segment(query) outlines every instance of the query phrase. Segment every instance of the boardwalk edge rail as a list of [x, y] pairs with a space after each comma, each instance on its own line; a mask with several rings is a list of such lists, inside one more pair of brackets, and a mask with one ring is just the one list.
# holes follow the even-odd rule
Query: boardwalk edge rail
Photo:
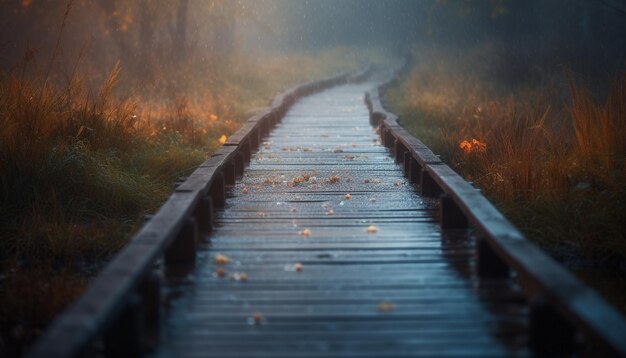
[[70, 357], [83, 356], [103, 350], [107, 356], [140, 356], [150, 342], [150, 329], [158, 330], [161, 275], [155, 269], [162, 258], [166, 267], [187, 266], [195, 261], [196, 249], [199, 233], [210, 233], [214, 206], [221, 207], [225, 204], [225, 185], [232, 185], [237, 177], [242, 175], [246, 164], [250, 161], [251, 153], [258, 148], [262, 140], [281, 119], [290, 107], [300, 98], [341, 84], [362, 82], [371, 75], [373, 68], [369, 67], [357, 72], [340, 74], [320, 81], [314, 81], [295, 86], [274, 98], [269, 105], [247, 120], [239, 130], [229, 137], [222, 147], [203, 163], [176, 189], [158, 211], [144, 225], [91, 283], [82, 295], [61, 314], [56, 319], [28, 353], [28, 357]]
[[378, 129], [382, 144], [389, 148], [397, 163], [403, 166], [404, 172], [410, 182], [426, 197], [440, 198], [440, 223], [443, 229], [465, 229], [471, 226], [475, 229], [477, 240], [477, 275], [484, 277], [507, 278], [515, 275], [530, 303], [530, 346], [537, 355], [558, 355], [571, 353], [578, 343], [579, 333], [608, 355], [626, 357], [626, 319], [597, 293], [579, 281], [571, 273], [533, 244], [488, 201], [480, 192], [448, 166], [423, 143], [411, 135], [400, 125], [398, 117], [383, 107], [380, 94], [392, 81], [391, 76], [388, 81], [368, 91], [365, 96], [365, 101], [370, 113], [370, 123]]

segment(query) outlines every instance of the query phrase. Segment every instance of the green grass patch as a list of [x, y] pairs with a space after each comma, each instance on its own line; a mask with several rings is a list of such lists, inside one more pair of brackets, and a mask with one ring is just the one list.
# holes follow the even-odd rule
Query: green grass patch
[[251, 115], [280, 92], [295, 84], [359, 68], [357, 57], [344, 48], [316, 54], [288, 54], [251, 61], [243, 59], [216, 75], [191, 65], [162, 75], [161, 80], [136, 89], [124, 82], [121, 67], [116, 65], [99, 89], [88, 88], [86, 78], [75, 72], [61, 85], [48, 79], [44, 71], [23, 68], [0, 75], [0, 200], [0, 308], [0, 323], [4, 346], [0, 345], [0, 354], [19, 355], [63, 307], [80, 294], [88, 278], [96, 274], [142, 224], [144, 215], [155, 212], [172, 191], [174, 182], [180, 177], [188, 175], [220, 146], [219, 137], [233, 133]]

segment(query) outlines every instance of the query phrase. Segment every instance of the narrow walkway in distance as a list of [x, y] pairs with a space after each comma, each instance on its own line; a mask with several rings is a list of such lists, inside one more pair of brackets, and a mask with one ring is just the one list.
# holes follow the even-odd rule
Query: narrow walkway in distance
[[200, 250], [195, 269], [182, 279], [170, 278], [166, 288], [169, 298], [161, 345], [155, 356], [208, 357], [420, 357], [460, 355], [490, 356], [527, 355], [527, 308], [520, 292], [507, 281], [478, 279], [474, 273], [474, 240], [443, 235], [436, 221], [436, 202], [422, 199], [408, 183], [371, 126], [362, 95], [373, 83], [345, 85], [303, 99], [295, 104], [253, 157], [244, 175], [231, 190], [224, 209], [216, 211], [215, 230]]

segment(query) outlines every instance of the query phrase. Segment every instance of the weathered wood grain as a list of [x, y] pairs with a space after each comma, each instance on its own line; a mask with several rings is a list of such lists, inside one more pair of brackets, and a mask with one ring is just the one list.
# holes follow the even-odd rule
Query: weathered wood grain
[[[338, 87], [297, 101], [252, 157], [250, 165], [229, 191], [224, 208], [217, 211], [213, 231], [199, 251], [196, 269], [185, 279], [171, 278], [167, 289], [176, 294], [170, 299], [162, 344], [155, 355], [195, 356], [280, 357], [404, 357], [466, 355], [486, 356], [527, 355], [528, 306], [520, 288], [510, 280], [479, 278], [475, 270], [476, 246], [472, 235], [458, 238], [442, 234], [439, 223], [438, 200], [420, 198], [388, 150], [377, 141], [378, 135], [369, 124], [369, 114], [361, 98], [371, 84]], [[441, 162], [426, 147], [406, 153], [421, 153], [425, 158], [421, 163]], [[226, 255], [231, 262], [227, 265], [214, 264], [213, 257], [218, 254]], [[245, 282], [233, 280], [228, 275], [242, 272], [248, 274]], [[254, 323], [255, 311], [261, 315], [259, 326]], [[301, 273], [294, 269], [295, 262], [303, 265]], [[226, 270], [225, 277], [217, 275], [218, 270]], [[405, 142], [417, 146], [418, 140]], [[372, 225], [377, 232], [367, 232]]]
[[[207, 210], [196, 210], [198, 205], [206, 205], [206, 196], [211, 195], [212, 206], [222, 206], [224, 197], [224, 181], [232, 181], [232, 170], [243, 170], [243, 160], [248, 160], [260, 132], [267, 132], [300, 96], [316, 92], [337, 84], [357, 80], [367, 75], [364, 71], [354, 74], [341, 74], [328, 79], [296, 86], [274, 99], [268, 108], [263, 109], [230, 138], [227, 143], [202, 164], [179, 186], [168, 200], [92, 283], [81, 297], [55, 320], [29, 353], [30, 357], [74, 357], [92, 352], [94, 348], [93, 343], [111, 327], [115, 327], [116, 321], [144, 281], [148, 280], [155, 265], [182, 230], [185, 223]], [[206, 231], [208, 224], [202, 222], [199, 226]], [[223, 173], [226, 168], [229, 172]]]
[[[626, 325], [623, 318], [602, 299], [528, 241], [469, 183], [463, 180], [422, 143], [400, 127], [401, 120], [383, 108], [376, 85], [389, 75], [369, 70], [296, 86], [280, 95], [229, 138], [224, 145], [179, 185], [171, 197], [92, 283], [83, 296], [58, 319], [29, 354], [34, 357], [62, 357], [103, 354], [136, 355], [143, 343], [136, 340], [150, 336], [153, 356], [278, 357], [317, 357], [526, 356], [536, 354], [577, 354], [590, 347], [601, 347], [608, 354], [626, 356]], [[577, 330], [597, 346], [573, 345]], [[227, 266], [213, 261], [217, 253], [229, 257]], [[143, 332], [140, 318], [151, 325], [151, 332]], [[160, 292], [164, 307], [155, 306]], [[161, 271], [165, 252], [168, 270]], [[355, 84], [372, 77], [371, 83]]]
[[[412, 158], [409, 164], [410, 182], [418, 184], [422, 194], [428, 196], [437, 196], [443, 193], [455, 203], [454, 210], [459, 210], [484, 239], [481, 250], [489, 262], [478, 265], [482, 275], [493, 276], [504, 276], [508, 271], [506, 266], [517, 273], [519, 281], [531, 299], [540, 296], [558, 317], [582, 332], [588, 341], [616, 356], [626, 356], [626, 319], [595, 292], [580, 282], [570, 273], [525, 238], [482, 194], [450, 168], [436, 159], [430, 151], [398, 125], [398, 117], [386, 111], [381, 104], [378, 90], [369, 90], [365, 97], [366, 104], [370, 111], [370, 122], [379, 126], [383, 142], [389, 147], [401, 143], [407, 152], [411, 152]], [[546, 353], [534, 343], [532, 348], [538, 353]], [[564, 347], [562, 352], [550, 353], [559, 354], [572, 351], [572, 347]], [[420, 179], [416, 178], [417, 170], [421, 170], [422, 174]], [[555, 335], [554, 340], [558, 342], [559, 336]], [[543, 342], [551, 341], [544, 337]]]

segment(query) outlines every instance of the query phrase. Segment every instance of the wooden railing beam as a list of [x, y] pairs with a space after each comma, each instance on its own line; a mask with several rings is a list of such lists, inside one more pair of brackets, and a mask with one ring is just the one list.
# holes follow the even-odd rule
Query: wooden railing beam
[[236, 169], [236, 159], [233, 159], [224, 164], [223, 168], [223, 172], [225, 183], [225, 185], [231, 186], [235, 184], [236, 176], [237, 178]]
[[190, 217], [186, 221], [177, 237], [167, 249], [165, 255], [165, 261], [167, 265], [176, 265], [178, 264], [191, 265], [195, 262], [196, 256], [198, 236], [198, 226], [197, 221], [194, 217]]
[[195, 210], [194, 215], [197, 221], [198, 227], [199, 232], [206, 234], [211, 233], [213, 226], [213, 205], [211, 196], [205, 194], [199, 201]]
[[[144, 346], [143, 341], [143, 331], [144, 327], [143, 316], [143, 309], [140, 298], [134, 295], [128, 301], [128, 302], [118, 317], [109, 328], [104, 337], [105, 351], [105, 356], [113, 358], [118, 357], [138, 357], [142, 355]], [[64, 344], [60, 341], [59, 344]]]
[[[183, 239], [179, 236], [191, 229], [188, 219], [194, 216], [207, 217], [207, 207], [204, 197], [208, 195], [215, 207], [223, 207], [225, 203], [225, 175], [230, 183], [232, 179], [230, 161], [234, 160], [236, 174], [242, 175], [245, 163], [250, 161], [251, 151], [259, 146], [262, 137], [268, 134], [270, 129], [278, 123], [289, 108], [303, 93], [311, 93], [333, 85], [345, 82], [350, 78], [350, 74], [342, 74], [326, 80], [297, 86], [276, 97], [269, 106], [250, 119], [243, 127], [230, 137], [222, 147], [196, 169], [175, 191], [157, 213], [150, 218], [129, 243], [102, 271], [81, 297], [54, 321], [29, 352], [29, 357], [75, 357], [91, 351], [93, 342], [104, 334], [108, 327], [119, 321], [113, 317], [127, 317], [121, 310], [127, 310], [131, 298], [155, 263], [164, 254], [172, 259], [178, 255], [190, 257], [191, 237], [198, 234], [184, 234], [188, 240]], [[140, 352], [129, 344], [127, 351], [133, 353]], [[109, 343], [107, 350], [115, 354], [113, 344]], [[176, 249], [181, 242], [185, 242], [186, 248]], [[124, 344], [122, 340], [118, 340], [115, 345]], [[207, 223], [201, 221], [200, 228]], [[121, 321], [132, 322], [127, 318]], [[117, 340], [110, 338], [110, 343]], [[358, 76], [350, 80], [358, 80]]]
[[567, 321], [547, 299], [543, 295], [539, 294], [531, 300], [530, 305], [529, 342], [530, 347], [536, 357], [571, 357], [575, 351], [576, 330], [571, 323]]
[[405, 176], [405, 177], [409, 178], [410, 174], [410, 166], [412, 158], [411, 154], [409, 151], [405, 151], [403, 157], [403, 172]]
[[510, 269], [506, 262], [501, 259], [494, 251], [486, 238], [478, 237], [476, 241], [477, 247], [477, 256], [476, 261], [478, 277], [489, 278], [508, 278], [510, 275]]
[[158, 343], [160, 339], [161, 301], [161, 289], [162, 279], [161, 275], [153, 271], [144, 280], [140, 285], [139, 290], [143, 312], [144, 324], [144, 343], [147, 349], [153, 349]]
[[409, 182], [414, 183], [421, 181], [420, 190], [424, 196], [431, 197], [446, 193], [481, 236], [478, 243], [478, 271], [485, 277], [510, 277], [509, 272], [513, 270], [524, 284], [524, 293], [530, 295], [542, 291], [553, 307], [558, 306], [561, 313], [584, 335], [587, 340], [592, 341], [611, 355], [626, 357], [626, 319], [595, 292], [581, 283], [570, 273], [534, 245], [526, 240], [523, 234], [508, 221], [480, 192], [445, 164], [421, 142], [397, 124], [397, 117], [383, 108], [378, 89], [373, 89], [366, 94], [365, 101], [370, 112], [370, 119], [375, 118], [381, 123], [380, 127], [381, 141], [388, 148], [391, 144], [389, 138], [393, 138], [394, 148], [397, 144], [395, 140], [403, 143], [412, 155], [412, 159], [409, 165]]
[[442, 194], [442, 190], [438, 185], [433, 179], [430, 173], [426, 169], [422, 169], [421, 173], [420, 186], [420, 194], [425, 197], [435, 198]]
[[446, 194], [442, 194], [440, 198], [440, 220], [441, 228], [445, 230], [448, 229], [464, 229], [468, 228], [468, 221], [465, 215], [454, 201], [450, 196]]
[[222, 173], [216, 173], [211, 184], [210, 190], [209, 194], [212, 200], [213, 207], [222, 208], [225, 204], [225, 188], [224, 177]]
[[423, 167], [420, 164], [413, 156], [411, 156], [409, 166], [409, 173], [408, 177], [410, 183], [416, 186], [421, 186], [421, 175]]

